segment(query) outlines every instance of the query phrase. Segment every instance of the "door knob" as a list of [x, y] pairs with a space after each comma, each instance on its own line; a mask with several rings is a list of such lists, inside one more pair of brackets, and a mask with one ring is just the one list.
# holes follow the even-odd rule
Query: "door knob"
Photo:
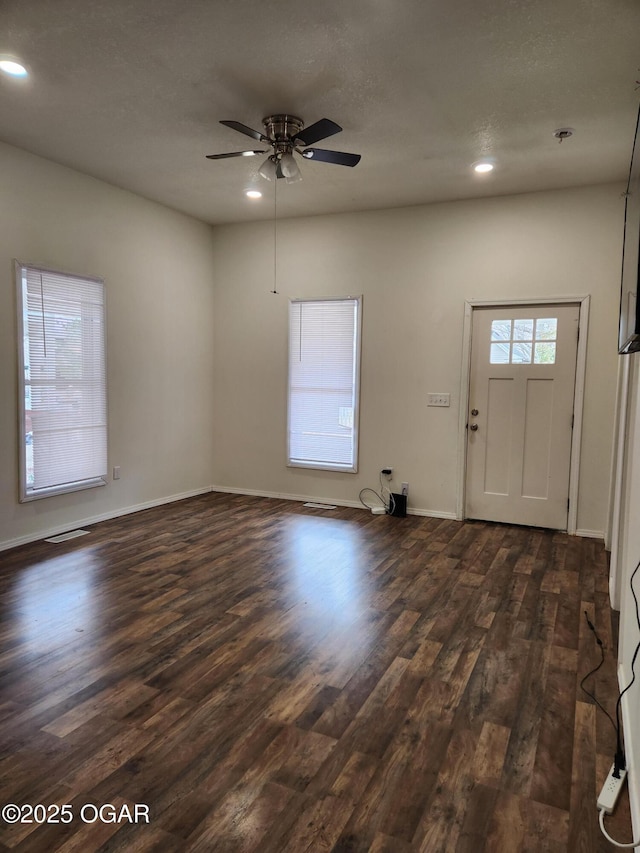
[[471, 411], [472, 416], [476, 417], [479, 413], [477, 409], [473, 408]]
[[472, 423], [470, 426], [470, 430], [475, 432], [476, 431], [478, 430], [478, 424], [476, 423]]

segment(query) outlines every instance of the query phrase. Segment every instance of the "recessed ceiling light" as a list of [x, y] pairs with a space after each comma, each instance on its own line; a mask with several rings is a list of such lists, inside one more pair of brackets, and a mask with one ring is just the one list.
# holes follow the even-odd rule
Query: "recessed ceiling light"
[[0, 62], [0, 70], [9, 75], [16, 77], [26, 77], [28, 73], [25, 67], [16, 61], [8, 59], [2, 59]]
[[475, 172], [480, 173], [488, 173], [494, 170], [494, 164], [488, 161], [481, 161], [476, 163], [473, 167]]
[[248, 198], [253, 199], [258, 199], [262, 197], [262, 193], [260, 191], [254, 190], [247, 190], [245, 194]]

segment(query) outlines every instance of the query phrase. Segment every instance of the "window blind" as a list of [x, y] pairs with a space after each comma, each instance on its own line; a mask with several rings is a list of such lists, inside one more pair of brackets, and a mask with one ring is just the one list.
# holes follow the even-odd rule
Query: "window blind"
[[106, 483], [107, 469], [107, 428], [104, 283], [99, 280], [78, 277], [18, 264], [18, 286], [21, 333], [20, 381], [22, 434], [21, 449], [21, 500], [27, 500]]
[[288, 434], [288, 464], [294, 466], [333, 469], [356, 472], [357, 466], [358, 404], [361, 297], [340, 299], [294, 300], [290, 302], [289, 331]]

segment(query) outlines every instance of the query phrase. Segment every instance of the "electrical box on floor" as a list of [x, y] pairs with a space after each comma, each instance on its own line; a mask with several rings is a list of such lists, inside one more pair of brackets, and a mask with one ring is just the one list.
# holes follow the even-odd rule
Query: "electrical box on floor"
[[407, 513], [407, 496], [399, 493], [392, 493], [391, 498], [391, 504], [390, 515], [397, 517], [406, 517]]

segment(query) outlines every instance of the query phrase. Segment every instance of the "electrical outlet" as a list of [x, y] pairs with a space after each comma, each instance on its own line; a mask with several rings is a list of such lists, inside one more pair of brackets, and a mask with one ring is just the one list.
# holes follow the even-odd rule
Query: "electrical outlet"
[[407, 497], [409, 488], [409, 483], [404, 481], [401, 485], [401, 494]]
[[115, 480], [120, 479], [120, 466], [114, 466], [113, 469], [113, 479]]
[[597, 806], [598, 810], [603, 810], [607, 815], [613, 812], [619, 796], [623, 788], [627, 773], [627, 770], [620, 770], [618, 779], [614, 775], [615, 765], [612, 765], [607, 778], [604, 783], [597, 801]]
[[450, 393], [428, 393], [427, 398], [427, 405], [437, 407], [450, 407]]

